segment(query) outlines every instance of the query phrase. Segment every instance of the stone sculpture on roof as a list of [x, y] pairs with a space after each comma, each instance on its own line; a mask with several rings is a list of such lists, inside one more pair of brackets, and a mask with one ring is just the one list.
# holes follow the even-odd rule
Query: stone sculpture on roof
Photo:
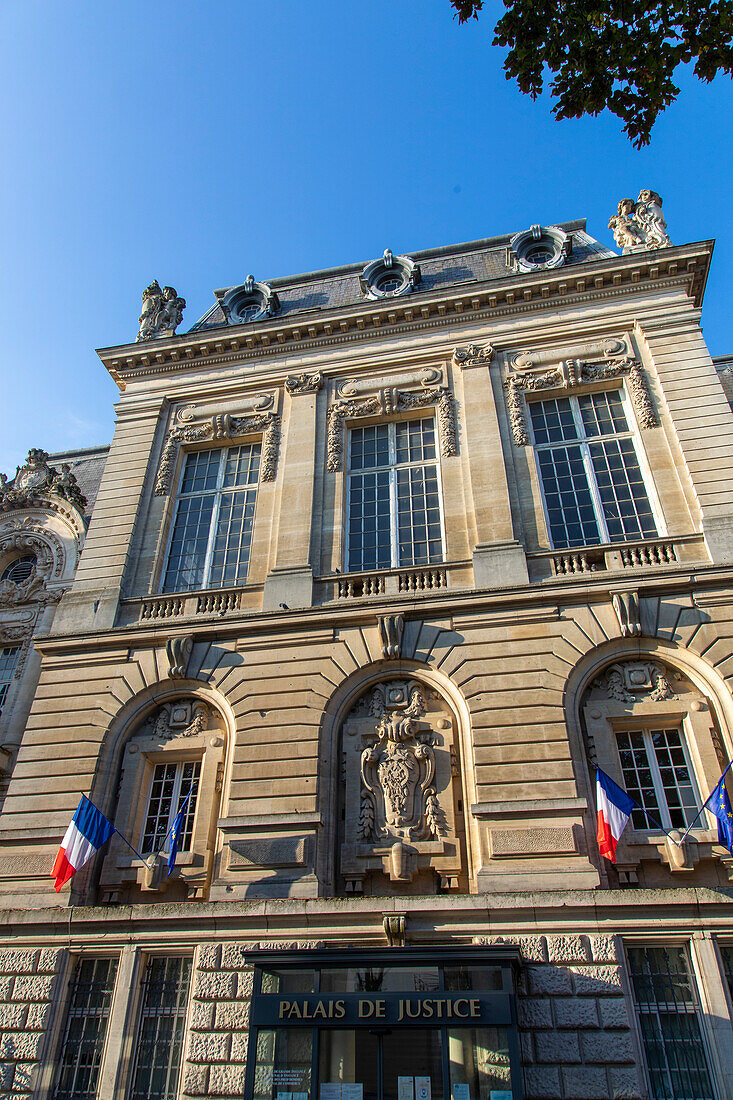
[[143, 292], [142, 303], [137, 341], [175, 335], [176, 327], [181, 324], [186, 303], [185, 299], [178, 297], [177, 292], [173, 287], [167, 286], [161, 290], [158, 280], [154, 280]]
[[613, 231], [616, 243], [626, 254], [643, 250], [670, 247], [672, 243], [667, 233], [667, 227], [662, 210], [662, 200], [659, 194], [649, 189], [642, 189], [636, 202], [627, 197], [618, 203], [616, 214], [611, 217], [608, 224]]
[[82, 512], [86, 505], [86, 499], [81, 492], [75, 477], [68, 463], [63, 463], [60, 472], [54, 467], [48, 464], [48, 453], [40, 449], [33, 448], [29, 450], [26, 462], [22, 467], [17, 467], [15, 476], [12, 481], [8, 480], [7, 475], [0, 473], [0, 511], [9, 511], [13, 509], [28, 507], [35, 503], [40, 496], [52, 495], [63, 498]]

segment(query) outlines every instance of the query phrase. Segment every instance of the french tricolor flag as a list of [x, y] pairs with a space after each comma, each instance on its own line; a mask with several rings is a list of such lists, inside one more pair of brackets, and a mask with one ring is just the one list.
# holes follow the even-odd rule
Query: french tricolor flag
[[597, 837], [600, 854], [615, 864], [615, 852], [618, 841], [636, 804], [634, 800], [608, 776], [601, 769], [597, 769], [597, 786], [596, 790], [597, 806]]
[[114, 826], [83, 794], [63, 839], [51, 873], [55, 880], [55, 888], [58, 893], [71, 878], [99, 850], [115, 831]]

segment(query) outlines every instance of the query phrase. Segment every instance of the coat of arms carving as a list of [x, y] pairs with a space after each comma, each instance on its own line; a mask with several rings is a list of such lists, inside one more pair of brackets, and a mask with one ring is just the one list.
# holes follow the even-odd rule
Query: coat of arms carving
[[462, 871], [460, 807], [452, 717], [445, 702], [434, 692], [413, 680], [390, 680], [374, 686], [358, 703], [344, 723], [343, 758], [345, 773], [345, 832], [341, 849], [341, 872], [349, 892], [385, 893], [385, 874], [393, 884], [423, 879], [425, 890], [456, 883]]

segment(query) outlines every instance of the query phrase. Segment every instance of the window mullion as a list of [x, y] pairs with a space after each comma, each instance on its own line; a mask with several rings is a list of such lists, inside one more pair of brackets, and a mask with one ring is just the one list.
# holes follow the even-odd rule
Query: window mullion
[[657, 794], [657, 801], [662, 825], [668, 829], [672, 827], [662, 778], [657, 758], [651, 730], [646, 729], [642, 732], [653, 783]]
[[391, 566], [396, 568], [400, 566], [399, 551], [398, 520], [397, 493], [397, 482], [396, 427], [396, 422], [391, 422], [388, 426], [389, 460], [390, 517], [390, 546]]

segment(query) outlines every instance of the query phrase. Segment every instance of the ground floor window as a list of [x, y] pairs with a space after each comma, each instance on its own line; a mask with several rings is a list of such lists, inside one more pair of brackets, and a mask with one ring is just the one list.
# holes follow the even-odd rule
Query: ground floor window
[[92, 1100], [96, 1095], [117, 969], [117, 958], [78, 958], [75, 965], [65, 1023], [53, 1100]]
[[253, 1031], [247, 1096], [253, 1100], [510, 1100], [521, 1095], [511, 961], [507, 956], [487, 964], [485, 956], [480, 964], [451, 957], [436, 963], [415, 959], [413, 965], [389, 965], [377, 958], [360, 965], [348, 962], [303, 968], [302, 963], [262, 965], [257, 970], [252, 1010]]
[[191, 959], [187, 957], [174, 957], [153, 956], [148, 958], [143, 979], [129, 1100], [175, 1100], [181, 1065], [185, 1022], [191, 971]]
[[682, 946], [628, 948], [629, 967], [652, 1098], [656, 1100], [713, 1100], [714, 1094], [708, 1067], [704, 1038], [701, 1027], [699, 1003], [686, 951]]

